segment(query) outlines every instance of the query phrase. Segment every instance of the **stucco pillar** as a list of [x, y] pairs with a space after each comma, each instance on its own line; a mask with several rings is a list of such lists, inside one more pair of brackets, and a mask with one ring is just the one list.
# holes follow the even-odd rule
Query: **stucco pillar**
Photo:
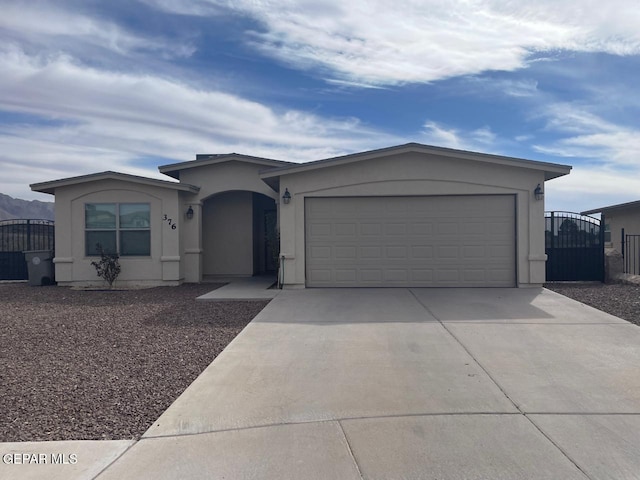
[[[297, 254], [296, 247], [296, 216], [299, 208], [304, 209], [304, 200], [301, 196], [296, 196], [294, 192], [290, 191], [292, 197], [289, 204], [284, 204], [281, 200], [279, 203], [280, 247], [280, 274], [285, 288], [290, 287], [304, 286], [304, 279], [298, 279], [296, 258]], [[284, 185], [280, 190], [284, 192]]]
[[[534, 193], [534, 188], [532, 188], [528, 195], [529, 209], [529, 250], [528, 254], [529, 274], [529, 286], [539, 286], [545, 283], [546, 275], [546, 264], [547, 256], [545, 252], [545, 219], [544, 214], [545, 206], [544, 199], [536, 199]], [[544, 179], [539, 183], [544, 185]]]
[[[71, 237], [72, 229], [72, 218], [68, 210], [63, 207], [71, 201], [64, 196], [62, 192], [57, 191], [55, 197], [55, 225], [54, 229], [55, 241], [54, 263], [55, 275], [56, 280], [60, 285], [64, 285], [73, 281], [73, 266], [74, 262]], [[78, 221], [78, 230], [85, 227], [79, 225], [80, 221]]]
[[183, 269], [184, 281], [190, 283], [198, 283], [202, 281], [202, 203], [198, 201], [194, 202], [183, 201], [182, 208], [186, 212], [190, 206], [193, 210], [193, 219], [186, 219], [186, 213], [183, 222], [183, 244], [184, 248]]
[[170, 202], [163, 202], [162, 209], [162, 253], [160, 259], [162, 270], [162, 280], [165, 282], [178, 282], [182, 280], [180, 273], [180, 245], [181, 229], [183, 225], [183, 219], [178, 192], [174, 192], [174, 196], [175, 200]]

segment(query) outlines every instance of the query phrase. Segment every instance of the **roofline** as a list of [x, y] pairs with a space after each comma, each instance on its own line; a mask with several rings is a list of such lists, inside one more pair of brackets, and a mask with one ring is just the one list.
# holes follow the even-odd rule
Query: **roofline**
[[200, 189], [199, 187], [187, 184], [164, 180], [145, 177], [134, 175], [111, 171], [102, 172], [66, 178], [50, 181], [30, 184], [30, 190], [44, 193], [55, 194], [55, 189], [79, 184], [111, 179], [172, 189], [193, 193], [197, 193]]
[[286, 161], [270, 159], [234, 153], [228, 154], [213, 154], [211, 155], [197, 154], [195, 160], [164, 165], [158, 167], [159, 171], [174, 178], [179, 179], [179, 173], [171, 175], [172, 173], [187, 169], [231, 161], [240, 161], [276, 168], [295, 164]]
[[610, 210], [625, 208], [635, 206], [637, 205], [640, 206], [640, 199], [639, 201], [635, 201], [618, 204], [613, 205], [599, 208], [581, 212], [581, 214], [585, 215], [604, 212]]
[[490, 154], [426, 145], [413, 142], [405, 144], [352, 154], [299, 164], [289, 165], [262, 172], [260, 176], [264, 179], [282, 175], [323, 168], [335, 165], [346, 164], [368, 159], [383, 157], [391, 153], [404, 153], [415, 152], [435, 154], [443, 156], [474, 160], [483, 160], [492, 163], [535, 169], [545, 171], [545, 180], [550, 180], [568, 174], [572, 167], [568, 165], [558, 164]]

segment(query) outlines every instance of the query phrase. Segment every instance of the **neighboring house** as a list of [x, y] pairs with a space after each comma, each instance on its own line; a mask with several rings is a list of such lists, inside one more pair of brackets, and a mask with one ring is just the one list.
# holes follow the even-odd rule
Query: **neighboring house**
[[280, 275], [285, 287], [415, 287], [538, 286], [545, 281], [544, 202], [533, 193], [538, 185], [571, 172], [568, 166], [409, 143], [399, 146], [301, 164], [240, 155], [197, 155], [196, 160], [158, 167], [160, 171], [179, 182], [157, 180], [112, 172], [106, 172], [30, 185], [34, 191], [55, 194], [56, 222], [56, 280], [63, 285], [89, 285], [99, 283], [91, 263], [97, 253], [97, 244], [120, 253], [122, 269], [118, 284], [174, 285], [183, 282], [199, 282], [206, 278], [255, 275], [274, 272], [280, 263]]
[[613, 205], [582, 212], [583, 215], [587, 215], [600, 213], [602, 222], [605, 226], [605, 246], [616, 250], [622, 254], [622, 238], [621, 234], [623, 227], [626, 235], [640, 235], [640, 201], [626, 203]]

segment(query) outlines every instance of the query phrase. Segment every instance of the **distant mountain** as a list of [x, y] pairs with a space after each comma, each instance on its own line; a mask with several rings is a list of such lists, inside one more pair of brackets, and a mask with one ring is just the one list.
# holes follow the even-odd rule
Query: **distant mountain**
[[10, 196], [0, 193], [0, 220], [13, 219], [45, 219], [54, 220], [54, 202], [43, 202], [35, 200], [31, 201], [16, 199]]

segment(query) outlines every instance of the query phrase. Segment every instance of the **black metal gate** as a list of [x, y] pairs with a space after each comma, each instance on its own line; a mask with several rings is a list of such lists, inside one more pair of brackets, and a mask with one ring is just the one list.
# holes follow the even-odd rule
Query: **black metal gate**
[[625, 230], [623, 227], [621, 231], [622, 245], [622, 251], [624, 262], [624, 273], [636, 275], [640, 274], [640, 235], [632, 234], [634, 235], [625, 234]]
[[546, 281], [604, 281], [604, 229], [599, 219], [592, 217], [570, 212], [545, 212], [545, 251], [548, 257], [546, 264]]
[[24, 251], [33, 250], [54, 250], [54, 222], [50, 220], [15, 219], [0, 221], [0, 280], [24, 280], [28, 278], [27, 266], [25, 260]]

